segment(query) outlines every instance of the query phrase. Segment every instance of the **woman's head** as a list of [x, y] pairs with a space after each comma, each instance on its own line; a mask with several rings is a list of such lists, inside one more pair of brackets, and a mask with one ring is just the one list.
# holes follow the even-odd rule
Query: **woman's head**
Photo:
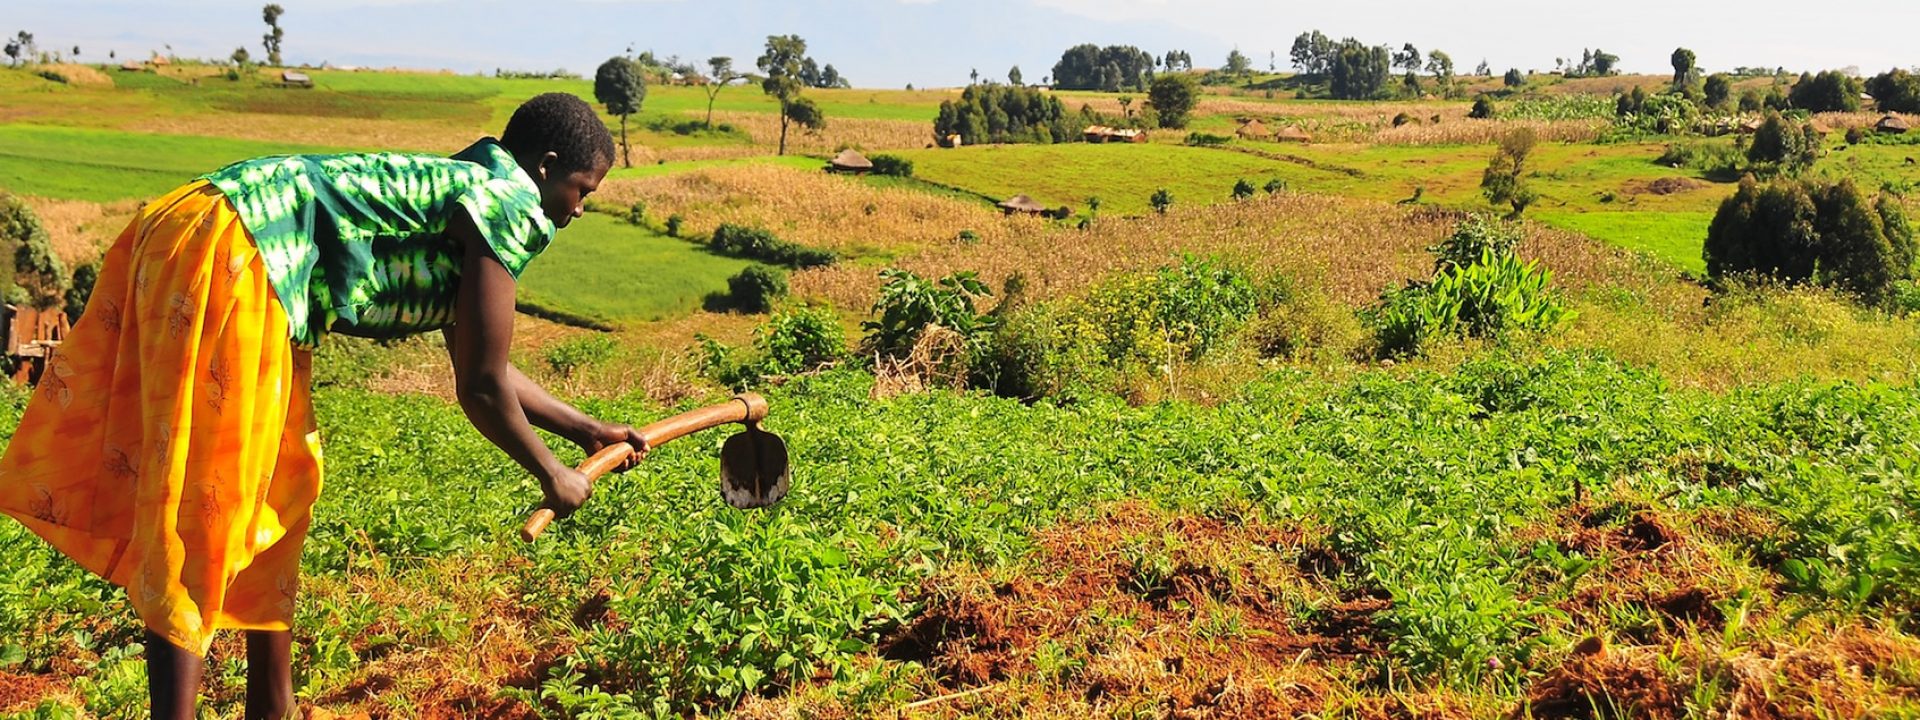
[[616, 155], [611, 133], [589, 104], [574, 95], [563, 93], [549, 93], [537, 96], [522, 104], [510, 119], [500, 141], [541, 189], [543, 211], [558, 227], [564, 227], [581, 212], [581, 201], [599, 185]]

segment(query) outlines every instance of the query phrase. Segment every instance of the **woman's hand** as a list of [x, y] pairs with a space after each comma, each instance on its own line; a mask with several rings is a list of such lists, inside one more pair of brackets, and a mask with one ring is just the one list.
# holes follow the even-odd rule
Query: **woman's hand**
[[549, 481], [542, 483], [542, 489], [545, 497], [542, 507], [553, 510], [556, 518], [564, 519], [584, 504], [591, 494], [591, 485], [585, 475], [574, 469], [563, 467], [556, 471]]
[[606, 447], [624, 442], [637, 450], [632, 454], [616, 468], [614, 472], [624, 472], [637, 465], [649, 450], [645, 440], [637, 431], [628, 425], [595, 421], [594, 429], [579, 444], [590, 458]]

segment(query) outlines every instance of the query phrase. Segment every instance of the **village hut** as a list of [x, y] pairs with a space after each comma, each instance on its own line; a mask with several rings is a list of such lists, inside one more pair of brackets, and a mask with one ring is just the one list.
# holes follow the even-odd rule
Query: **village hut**
[[306, 73], [291, 71], [283, 71], [281, 74], [281, 83], [283, 87], [312, 88], [314, 84], [311, 78]]
[[1236, 135], [1242, 139], [1255, 140], [1270, 140], [1273, 136], [1273, 132], [1256, 117], [1243, 123], [1236, 131]]
[[30, 306], [0, 305], [0, 316], [4, 316], [4, 323], [0, 323], [0, 329], [5, 331], [4, 345], [5, 353], [13, 368], [12, 380], [17, 384], [29, 384], [37, 381], [49, 361], [71, 330], [71, 325], [65, 313], [58, 309], [39, 310]]
[[1892, 114], [1888, 114], [1876, 123], [1875, 128], [1877, 132], [1889, 134], [1903, 134], [1912, 128], [1906, 120]]
[[873, 170], [873, 163], [856, 150], [849, 148], [842, 151], [831, 160], [828, 169], [833, 172], [864, 174]]
[[119, 66], [119, 70], [123, 72], [140, 72], [146, 70], [146, 65], [136, 61], [128, 61], [123, 63]]
[[1089, 143], [1141, 143], [1147, 141], [1147, 135], [1143, 130], [1118, 128], [1099, 125], [1088, 126], [1083, 133], [1084, 140]]
[[1275, 139], [1280, 142], [1312, 143], [1312, 136], [1296, 126], [1290, 126], [1275, 133]]
[[1051, 210], [1025, 194], [1018, 194], [1013, 197], [998, 204], [998, 207], [1002, 209], [1004, 214], [1011, 215], [1017, 213], [1039, 215], [1045, 215]]
[[1739, 134], [1748, 135], [1756, 133], [1763, 125], [1763, 120], [1756, 118], [1751, 118], [1739, 124], [1736, 129]]

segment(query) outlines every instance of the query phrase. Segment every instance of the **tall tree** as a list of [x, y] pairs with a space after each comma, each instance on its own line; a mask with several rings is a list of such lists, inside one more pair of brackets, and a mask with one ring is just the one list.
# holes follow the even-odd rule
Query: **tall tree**
[[1011, 68], [1008, 73], [1008, 79], [1010, 84], [1016, 86], [1023, 86], [1023, 77], [1020, 68], [1016, 65]]
[[594, 95], [596, 100], [604, 105], [609, 113], [620, 117], [621, 123], [620, 139], [623, 153], [623, 167], [631, 167], [630, 148], [627, 137], [627, 123], [630, 116], [641, 111], [647, 90], [641, 68], [635, 61], [623, 56], [615, 56], [602, 63], [596, 71], [594, 83]]
[[1672, 84], [1674, 91], [1687, 92], [1699, 79], [1699, 73], [1696, 54], [1689, 49], [1683, 47], [1675, 50], [1671, 57], [1671, 64], [1674, 70]]
[[709, 129], [713, 128], [712, 115], [717, 96], [727, 85], [745, 78], [743, 74], [736, 72], [732, 65], [732, 57], [716, 56], [708, 59], [708, 72], [698, 78], [708, 98], [706, 124]]
[[1224, 69], [1226, 73], [1236, 76], [1243, 76], [1251, 73], [1251, 60], [1236, 48], [1233, 48], [1227, 57]]
[[1189, 74], [1168, 73], [1155, 77], [1149, 92], [1149, 102], [1157, 113], [1161, 128], [1184, 128], [1190, 114], [1195, 106], [1198, 93], [1197, 83]]
[[284, 35], [283, 30], [278, 23], [279, 18], [283, 15], [284, 9], [278, 4], [266, 4], [263, 9], [263, 20], [269, 26], [269, 31], [263, 37], [263, 45], [267, 53], [268, 65], [277, 67], [281, 65], [282, 61], [281, 49]]
[[[800, 99], [805, 86], [800, 77], [806, 61], [806, 42], [797, 35], [768, 36], [764, 53], [755, 63], [765, 76], [762, 82], [763, 92], [777, 99], [781, 106], [781, 131], [778, 154], [785, 155], [790, 124], [796, 119], [795, 105]], [[802, 119], [820, 119], [817, 106], [798, 111]]]
[[1400, 51], [1393, 56], [1395, 65], [1409, 73], [1418, 72], [1422, 67], [1423, 56], [1417, 48], [1411, 43], [1406, 43]]
[[1454, 82], [1455, 72], [1454, 62], [1448, 53], [1437, 50], [1429, 51], [1426, 69], [1436, 80], [1442, 95], [1452, 97], [1455, 92]]
[[34, 34], [21, 30], [6, 42], [5, 51], [10, 59], [10, 65], [17, 65], [23, 55], [31, 61], [34, 48]]
[[1489, 201], [1497, 205], [1504, 204], [1513, 208], [1509, 218], [1517, 219], [1537, 197], [1525, 180], [1526, 164], [1537, 142], [1537, 134], [1530, 128], [1521, 127], [1511, 131], [1501, 139], [1499, 148], [1483, 174], [1482, 189]]

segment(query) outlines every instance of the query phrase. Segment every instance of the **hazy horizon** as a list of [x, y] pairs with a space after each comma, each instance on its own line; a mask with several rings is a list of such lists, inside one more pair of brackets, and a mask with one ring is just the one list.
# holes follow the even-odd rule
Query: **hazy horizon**
[[[1920, 2], [1867, 0], [1854, 7], [1855, 25], [1827, 13], [1820, 25], [1797, 20], [1790, 12], [1805, 7], [1772, 0], [1742, 3], [1665, 3], [1637, 0], [1543, 12], [1538, 5], [1510, 0], [1476, 3], [1434, 2], [1402, 7], [1379, 0], [1291, 8], [1275, 3], [1149, 0], [891, 0], [692, 2], [685, 0], [565, 0], [536, 7], [499, 0], [283, 0], [284, 62], [407, 68], [489, 74], [496, 70], [566, 70], [585, 75], [607, 57], [632, 49], [700, 61], [712, 55], [731, 55], [739, 67], [750, 67], [769, 34], [799, 34], [809, 42], [810, 56], [834, 66], [857, 87], [963, 86], [974, 68], [985, 78], [1002, 78], [1016, 64], [1030, 83], [1048, 75], [1064, 49], [1078, 43], [1136, 45], [1156, 55], [1184, 49], [1199, 67], [1217, 67], [1235, 47], [1251, 57], [1256, 68], [1288, 70], [1287, 50], [1296, 34], [1317, 29], [1336, 39], [1351, 36], [1367, 43], [1445, 50], [1464, 73], [1485, 59], [1496, 73], [1508, 68], [1551, 71], [1557, 57], [1576, 62], [1584, 48], [1600, 48], [1621, 57], [1624, 73], [1666, 73], [1673, 48], [1690, 47], [1708, 73], [1746, 66], [1809, 70], [1855, 68], [1867, 74], [1920, 64], [1920, 52], [1905, 51], [1900, 34], [1920, 25]], [[105, 61], [108, 49], [125, 59], [167, 49], [187, 57], [224, 58], [240, 45], [261, 58], [261, 2], [186, 0], [162, 8], [129, 0], [26, 1], [0, 16], [0, 32], [31, 31], [41, 49], [81, 47], [81, 61]]]

